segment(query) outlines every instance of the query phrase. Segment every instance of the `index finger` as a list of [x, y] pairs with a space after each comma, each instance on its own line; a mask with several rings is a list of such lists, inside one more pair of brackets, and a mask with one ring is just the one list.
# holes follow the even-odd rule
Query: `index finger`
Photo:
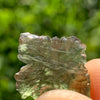
[[91, 96], [93, 99], [94, 100], [100, 100], [100, 59], [94, 59], [89, 61], [85, 64], [85, 65], [88, 70], [89, 74], [90, 74], [90, 78], [91, 82], [90, 81], [91, 91]]

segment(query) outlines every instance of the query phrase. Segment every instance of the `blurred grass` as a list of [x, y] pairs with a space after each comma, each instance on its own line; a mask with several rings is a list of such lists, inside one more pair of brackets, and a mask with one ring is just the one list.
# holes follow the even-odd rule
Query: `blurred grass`
[[[74, 35], [81, 39], [83, 43], [87, 44], [87, 52], [86, 50], [87, 56], [87, 60], [89, 60], [95, 58], [100, 58], [100, 7], [100, 1], [98, 0], [41, 0], [0, 0], [0, 100], [21, 100], [20, 94], [15, 90], [15, 85], [14, 74], [19, 71], [19, 68], [24, 64], [20, 62], [17, 58], [18, 41], [20, 33], [25, 32], [29, 32], [33, 34], [42, 35], [48, 35], [52, 37], [55, 36], [61, 37], [62, 36], [66, 36]], [[32, 100], [31, 96], [25, 100]]]

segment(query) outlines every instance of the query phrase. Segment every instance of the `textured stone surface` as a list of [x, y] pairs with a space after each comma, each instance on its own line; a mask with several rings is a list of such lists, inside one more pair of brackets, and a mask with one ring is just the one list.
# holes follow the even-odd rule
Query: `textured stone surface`
[[85, 53], [86, 47], [84, 44], [83, 45], [79, 39], [73, 36], [66, 38], [67, 37], [57, 38], [58, 37], [51, 38], [47, 36], [41, 36], [33, 35], [29, 33], [22, 33], [20, 36], [19, 43], [20, 41], [18, 52], [19, 52], [18, 56], [19, 60], [20, 60], [26, 64], [28, 64], [21, 68], [19, 72], [15, 74], [16, 84], [16, 88], [21, 94], [23, 99], [24, 99], [29, 96], [31, 96], [35, 99], [36, 98], [41, 94], [46, 91], [53, 89], [70, 89], [81, 93], [85, 95], [89, 95], [89, 77], [87, 73], [87, 71], [84, 66], [84, 64], [86, 61], [86, 55]]

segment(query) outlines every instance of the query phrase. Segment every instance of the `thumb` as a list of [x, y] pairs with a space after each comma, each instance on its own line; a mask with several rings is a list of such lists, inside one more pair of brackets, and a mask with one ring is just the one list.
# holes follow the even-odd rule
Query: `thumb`
[[52, 90], [45, 93], [40, 96], [37, 100], [93, 100], [89, 98], [84, 95], [81, 94], [70, 90], [58, 89], [56, 90]]
[[100, 100], [100, 59], [95, 59], [88, 61], [85, 65], [90, 75], [90, 80], [91, 80], [90, 84], [91, 88], [91, 98], [94, 100]]

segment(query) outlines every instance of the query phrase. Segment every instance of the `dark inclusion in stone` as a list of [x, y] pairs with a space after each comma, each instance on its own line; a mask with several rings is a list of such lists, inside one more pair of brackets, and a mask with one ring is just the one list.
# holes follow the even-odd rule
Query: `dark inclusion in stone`
[[19, 42], [19, 46], [18, 53], [19, 51], [18, 58], [23, 62], [27, 64], [21, 68], [19, 72], [15, 74], [16, 84], [16, 89], [20, 92], [23, 99], [24, 99], [29, 96], [33, 97], [34, 99], [36, 98], [43, 93], [49, 90], [56, 89], [67, 89], [76, 91], [85, 95], [89, 96], [90, 89], [89, 82], [89, 77], [86, 68], [85, 69], [84, 64], [86, 61], [86, 53], [85, 55], [86, 46], [83, 44], [82, 44], [80, 40], [74, 36], [66, 37], [59, 38], [57, 37], [50, 38], [49, 36], [41, 36], [33, 35], [29, 33], [22, 33], [20, 36]]

